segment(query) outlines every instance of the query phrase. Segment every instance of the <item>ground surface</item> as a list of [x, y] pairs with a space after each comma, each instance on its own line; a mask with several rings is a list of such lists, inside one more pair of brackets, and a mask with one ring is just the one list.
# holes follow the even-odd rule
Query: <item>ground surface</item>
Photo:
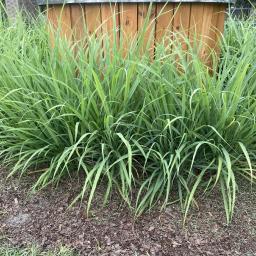
[[66, 209], [80, 186], [78, 180], [66, 181], [57, 189], [49, 188], [34, 195], [29, 195], [28, 192], [33, 178], [19, 180], [15, 179], [5, 181], [6, 171], [0, 171], [0, 244], [8, 244], [12, 246], [30, 246], [36, 244], [46, 251], [61, 245], [75, 249], [78, 255], [141, 255], [218, 255], [238, 255], [251, 256], [256, 255], [256, 195], [255, 190], [251, 192], [249, 186], [242, 187], [239, 192], [235, 215], [231, 225], [227, 227], [221, 200], [215, 195], [198, 201], [199, 209], [191, 211], [188, 224], [182, 229], [182, 218], [178, 205], [173, 205], [167, 208], [165, 212], [147, 214], [135, 221], [125, 206], [120, 206], [119, 200], [113, 199], [109, 206], [102, 209], [99, 203], [94, 206], [93, 215], [87, 219], [83, 207], [77, 206], [69, 210]]
[[3, 256], [76, 256], [74, 252], [73, 254], [73, 251], [64, 247], [56, 248], [53, 250], [44, 251], [39, 248], [35, 246], [32, 246], [24, 248], [15, 248], [9, 245], [4, 244], [6, 245], [0, 246], [0, 255]]

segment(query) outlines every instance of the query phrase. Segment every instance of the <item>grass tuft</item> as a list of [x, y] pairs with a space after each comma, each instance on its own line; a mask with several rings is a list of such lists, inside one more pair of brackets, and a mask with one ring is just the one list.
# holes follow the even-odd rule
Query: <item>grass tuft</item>
[[[173, 40], [167, 49], [161, 44], [157, 45], [154, 60], [146, 54], [142, 55], [139, 44], [133, 43], [128, 55], [124, 59], [122, 50], [115, 46], [107, 54], [102, 45], [102, 38], [87, 37], [73, 47], [65, 40], [56, 35], [52, 49], [44, 20], [40, 18], [35, 24], [27, 25], [21, 20], [14, 25], [0, 23], [0, 152], [2, 164], [10, 167], [10, 177], [14, 174], [24, 175], [35, 169], [40, 173], [33, 189], [39, 189], [51, 184], [58, 184], [63, 177], [75, 175], [81, 172], [85, 174], [84, 184], [74, 201], [88, 198], [87, 211], [89, 211], [99, 184], [105, 183], [105, 204], [109, 200], [113, 189], [118, 191], [122, 198], [137, 216], [161, 202], [163, 208], [172, 201], [179, 200], [185, 217], [198, 196], [211, 191], [216, 187], [221, 190], [228, 223], [230, 222], [234, 211], [237, 188], [237, 177], [243, 177], [251, 183], [255, 183], [256, 129], [256, 29], [253, 19], [239, 21], [229, 18], [226, 25], [226, 32], [222, 39], [222, 53], [218, 63], [216, 55], [212, 72], [198, 59], [195, 49], [189, 48], [187, 58], [180, 44]], [[108, 41], [104, 35], [104, 43]]]

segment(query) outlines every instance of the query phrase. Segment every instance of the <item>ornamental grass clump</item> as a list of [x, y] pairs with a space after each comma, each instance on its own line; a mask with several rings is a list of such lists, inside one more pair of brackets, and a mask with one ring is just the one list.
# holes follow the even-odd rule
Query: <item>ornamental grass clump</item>
[[95, 192], [101, 183], [105, 189], [104, 204], [108, 201], [113, 190], [117, 191], [137, 216], [160, 202], [163, 208], [171, 202], [178, 199], [185, 217], [198, 195], [212, 191], [215, 187], [221, 191], [228, 223], [233, 215], [238, 186], [237, 179], [242, 176], [250, 185], [255, 183], [256, 131], [256, 29], [253, 19], [241, 22], [230, 18], [227, 21], [225, 34], [221, 41], [222, 49], [219, 61], [213, 52], [213, 67], [211, 71], [201, 62], [194, 47], [189, 47], [185, 54], [181, 44], [175, 40], [170, 41], [167, 48], [162, 43], [156, 46], [154, 60], [147, 53], [141, 54], [140, 42], [131, 41], [131, 48], [125, 59], [119, 47], [113, 46], [111, 51], [106, 51], [102, 44], [108, 42], [107, 36], [100, 37], [88, 36], [83, 41], [73, 45], [56, 34], [53, 49], [44, 20], [39, 20], [34, 24], [28, 25], [21, 21], [11, 25], [1, 22], [0, 29], [0, 150], [2, 165], [9, 168], [11, 177], [14, 174], [25, 175], [36, 169], [38, 177], [33, 189], [42, 188], [50, 184], [56, 184], [65, 177], [84, 173], [83, 186], [74, 201], [87, 199], [87, 212], [91, 207]]

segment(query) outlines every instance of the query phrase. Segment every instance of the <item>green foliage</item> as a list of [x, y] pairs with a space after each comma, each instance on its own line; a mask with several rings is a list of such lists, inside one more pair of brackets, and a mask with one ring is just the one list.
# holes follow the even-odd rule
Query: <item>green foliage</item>
[[[113, 189], [117, 190], [127, 204], [138, 215], [151, 208], [160, 201], [163, 207], [178, 198], [185, 216], [197, 196], [211, 191], [215, 186], [221, 190], [228, 223], [233, 213], [237, 188], [237, 177], [243, 177], [253, 184], [255, 180], [256, 126], [255, 112], [256, 100], [256, 29], [252, 20], [238, 22], [230, 18], [227, 22], [226, 33], [223, 39], [221, 59], [217, 69], [217, 59], [213, 53], [214, 65], [211, 73], [199, 59], [195, 49], [189, 49], [189, 62], [179, 42], [175, 40], [169, 42], [167, 49], [161, 43], [156, 47], [155, 59], [151, 60], [147, 54], [141, 55], [140, 45], [143, 40], [143, 31], [138, 44], [132, 41], [128, 57], [123, 58], [123, 53], [115, 45], [113, 50], [104, 52], [102, 45], [102, 38], [86, 37], [84, 41], [72, 47], [66, 41], [56, 35], [54, 50], [50, 46], [47, 29], [42, 21], [28, 27], [21, 21], [15, 26], [0, 25], [0, 152], [3, 164], [10, 167], [10, 176], [16, 173], [23, 175], [37, 169], [40, 174], [33, 188], [38, 189], [52, 183], [57, 184], [64, 177], [81, 172], [85, 174], [84, 186], [74, 202], [87, 197], [87, 211], [89, 211], [96, 191], [100, 183], [105, 184], [105, 204], [109, 199]], [[108, 40], [104, 34], [104, 43], [108, 44]]]
[[13, 248], [9, 246], [1, 246], [0, 249], [0, 255], [3, 256], [75, 256], [71, 251], [63, 247], [59, 248], [61, 249], [56, 250], [53, 252], [44, 252], [40, 251], [37, 247], [33, 246], [29, 248], [20, 249], [16, 248]]
[[0, 18], [2, 23], [6, 18], [5, 2], [6, 1], [0, 0], [0, 1]]
[[236, 0], [235, 2], [235, 6], [240, 7], [248, 7], [246, 8], [253, 6], [256, 2], [255, 0]]

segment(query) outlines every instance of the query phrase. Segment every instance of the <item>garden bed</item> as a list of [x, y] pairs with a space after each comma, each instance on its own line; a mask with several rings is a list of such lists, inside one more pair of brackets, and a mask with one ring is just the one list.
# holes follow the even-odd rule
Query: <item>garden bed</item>
[[[114, 198], [109, 206], [102, 209], [100, 205], [93, 204], [93, 213], [91, 217], [87, 218], [84, 213], [84, 208], [77, 206], [69, 210], [66, 210], [72, 198], [79, 189], [79, 181], [75, 178], [71, 181], [63, 181], [62, 186], [56, 190], [50, 187], [30, 197], [27, 193], [33, 182], [34, 177], [25, 179], [21, 182], [17, 179], [5, 182], [6, 172], [0, 171], [0, 205], [1, 209], [0, 222], [1, 244], [7, 243], [13, 246], [28, 247], [32, 244], [40, 246], [44, 250], [50, 250], [60, 245], [72, 248], [80, 255], [233, 255], [254, 255], [256, 251], [255, 241], [256, 237], [256, 212], [255, 208], [256, 200], [256, 192], [242, 186], [239, 194], [234, 219], [231, 225], [227, 226], [223, 209], [219, 198], [214, 194], [206, 199], [200, 199], [199, 204], [199, 211], [194, 208], [188, 218], [188, 224], [182, 229], [182, 217], [179, 206], [175, 204], [166, 208], [166, 212], [152, 212], [143, 216], [135, 221], [129, 210], [121, 205], [121, 200]], [[97, 197], [101, 200], [100, 191]]]
[[[254, 17], [241, 22], [229, 16], [221, 43], [221, 53], [212, 52], [213, 69], [203, 63], [197, 51], [187, 39], [188, 49], [185, 53], [180, 40], [180, 34], [175, 34], [166, 47], [164, 41], [155, 48], [153, 60], [148, 51], [142, 54], [141, 47], [145, 38], [143, 32], [130, 46], [129, 55], [124, 59], [122, 48], [117, 47], [107, 53], [101, 43], [111, 44], [110, 38], [87, 35], [84, 40], [73, 46], [57, 32], [53, 46], [44, 16], [40, 18], [38, 23], [28, 25], [21, 20], [14, 25], [4, 22], [0, 29], [0, 47], [1, 51], [0, 74], [1, 79], [0, 102], [0, 146], [1, 166], [8, 168], [8, 172], [1, 170], [0, 189], [0, 232], [2, 245], [30, 247], [32, 243], [46, 250], [56, 248], [60, 245], [66, 246], [83, 255], [255, 255], [255, 192], [249, 190], [256, 181], [256, 136], [256, 61], [256, 33]], [[32, 196], [27, 193], [31, 187], [41, 191]], [[5, 182], [7, 176], [12, 177], [9, 181]], [[67, 210], [72, 202], [74, 207]], [[52, 188], [58, 183], [58, 189]], [[20, 181], [17, 177], [25, 177]]]

